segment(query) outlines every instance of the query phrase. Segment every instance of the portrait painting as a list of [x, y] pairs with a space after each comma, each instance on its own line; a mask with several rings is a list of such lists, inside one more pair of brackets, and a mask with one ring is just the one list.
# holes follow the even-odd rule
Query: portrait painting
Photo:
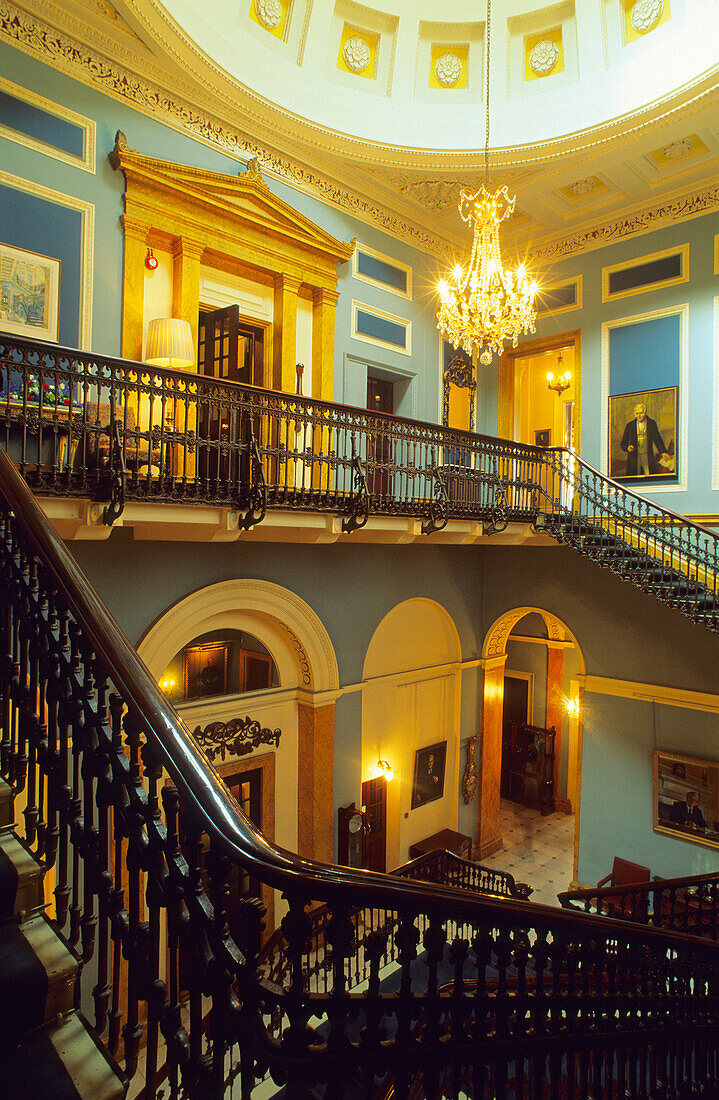
[[184, 698], [188, 700], [227, 693], [227, 674], [228, 644], [221, 642], [189, 647], [183, 651], [183, 676]]
[[719, 761], [709, 761], [655, 750], [653, 756], [653, 815], [654, 831], [711, 847], [719, 847]]
[[411, 798], [411, 808], [414, 809], [433, 801], [443, 797], [446, 759], [447, 742], [443, 741], [420, 749], [415, 752], [414, 776]]
[[551, 445], [551, 428], [545, 428], [547, 429], [535, 430], [535, 446], [548, 447]]
[[55, 259], [0, 243], [0, 330], [56, 343], [58, 339], [60, 274], [60, 261]]
[[667, 387], [661, 389], [609, 396], [609, 476], [616, 480], [652, 478], [657, 479], [675, 478], [678, 465], [678, 444], [677, 421], [678, 387]]

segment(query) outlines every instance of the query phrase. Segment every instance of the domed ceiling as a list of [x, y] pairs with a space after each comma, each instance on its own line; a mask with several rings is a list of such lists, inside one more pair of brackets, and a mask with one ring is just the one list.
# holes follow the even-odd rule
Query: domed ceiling
[[[142, 83], [142, 96], [122, 85], [122, 94], [147, 104], [171, 123], [248, 157], [256, 154], [263, 168], [429, 250], [449, 248], [466, 237], [456, 209], [459, 188], [483, 179], [487, 26], [485, 0], [393, 0], [366, 5], [347, 0], [79, 0], [24, 0], [21, 8], [61, 28], [63, 33]], [[719, 165], [719, 0], [564, 0], [539, 6], [536, 0], [491, 0], [490, 164], [494, 186], [509, 181], [517, 193], [517, 212], [510, 226], [519, 246], [554, 258], [559, 240], [580, 242], [589, 227], [610, 226], [620, 212], [650, 219], [689, 198], [692, 212], [702, 212], [702, 190], [714, 186]]]

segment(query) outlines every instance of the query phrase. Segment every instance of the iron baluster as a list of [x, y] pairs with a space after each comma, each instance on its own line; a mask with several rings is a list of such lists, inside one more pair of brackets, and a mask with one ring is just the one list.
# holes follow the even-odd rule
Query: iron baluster
[[346, 534], [365, 526], [369, 518], [370, 506], [370, 500], [366, 477], [362, 462], [357, 452], [355, 436], [353, 432], [351, 439], [351, 484], [352, 488], [342, 521], [342, 529]]

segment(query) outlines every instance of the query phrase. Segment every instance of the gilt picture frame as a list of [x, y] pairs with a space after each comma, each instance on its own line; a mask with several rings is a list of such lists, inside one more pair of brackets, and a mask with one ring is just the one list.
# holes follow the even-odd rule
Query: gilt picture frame
[[224, 642], [213, 642], [186, 648], [183, 653], [183, 685], [184, 699], [189, 700], [212, 696], [227, 694], [228, 644]]
[[415, 752], [414, 773], [411, 797], [411, 808], [415, 809], [443, 797], [445, 775], [447, 744], [447, 740], [421, 748]]
[[60, 260], [22, 249], [0, 242], [0, 329], [21, 336], [26, 336], [57, 344], [59, 338]]
[[[719, 762], [685, 756], [659, 750], [653, 750], [653, 827], [655, 832], [719, 850]], [[693, 802], [696, 808], [691, 810], [686, 809]]]
[[[609, 476], [616, 481], [659, 480], [676, 479], [679, 467], [678, 404], [678, 386], [610, 396], [608, 421], [609, 429], [608, 451], [609, 455]], [[637, 413], [639, 405], [645, 407], [644, 436], [646, 447], [644, 458], [640, 457], [639, 431]]]

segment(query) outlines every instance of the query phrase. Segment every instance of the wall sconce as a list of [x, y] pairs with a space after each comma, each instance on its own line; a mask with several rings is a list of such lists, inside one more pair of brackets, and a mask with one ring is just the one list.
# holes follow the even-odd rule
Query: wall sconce
[[556, 377], [552, 372], [548, 372], [547, 377], [548, 389], [555, 391], [559, 397], [569, 386], [571, 382], [571, 372], [562, 370], [563, 364], [562, 352], [560, 351], [557, 358], [557, 368], [559, 373]]
[[162, 691], [166, 694], [171, 694], [175, 687], [175, 680], [169, 677], [166, 677], [159, 681], [159, 685]]
[[570, 718], [577, 718], [579, 715], [579, 700], [576, 696], [572, 698], [567, 698], [565, 704], [567, 713]]
[[148, 364], [172, 368], [184, 368], [196, 365], [196, 361], [191, 328], [188, 321], [175, 318], [157, 318], [150, 321], [148, 327], [145, 360]]
[[377, 766], [381, 778], [383, 775], [387, 782], [392, 781], [394, 775], [393, 770], [389, 763], [383, 759], [378, 759]]

